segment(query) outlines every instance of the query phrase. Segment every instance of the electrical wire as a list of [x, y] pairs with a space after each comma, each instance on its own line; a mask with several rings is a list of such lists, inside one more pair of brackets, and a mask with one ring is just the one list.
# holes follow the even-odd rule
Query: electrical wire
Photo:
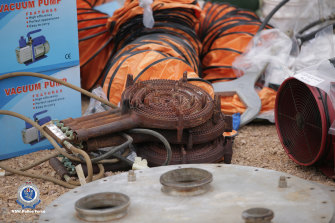
[[[60, 148], [53, 138], [47, 133], [46, 133], [42, 127], [32, 120], [20, 114], [10, 111], [0, 110], [0, 115], [7, 115], [19, 118], [27, 122], [38, 129], [50, 142], [58, 151], [55, 153], [45, 157], [22, 169], [18, 170], [5, 166], [0, 163], [0, 168], [1, 168], [11, 173], [6, 173], [6, 176], [13, 174], [19, 174], [25, 176], [41, 179], [47, 180], [65, 187], [70, 188], [75, 188], [70, 184], [76, 181], [71, 181], [69, 184], [65, 182], [52, 177], [41, 175], [36, 175], [24, 172], [22, 171], [27, 170], [44, 162], [51, 158], [61, 154], [70, 159], [76, 161], [81, 162], [80, 159], [69, 154], [62, 148]], [[85, 159], [88, 170], [88, 176], [86, 180], [87, 182], [91, 182], [93, 180], [101, 178], [101, 172], [97, 177], [93, 178], [93, 170], [92, 163], [88, 155], [85, 151], [78, 149], [71, 144], [64, 140], [64, 144], [68, 144], [68, 148], [73, 152], [81, 154]], [[99, 166], [103, 164], [98, 164]], [[99, 167], [101, 171], [101, 166]]]
[[87, 169], [88, 175], [86, 179], [86, 182], [92, 182], [93, 176], [93, 167], [92, 162], [88, 154], [84, 151], [73, 146], [70, 142], [66, 141], [64, 141], [64, 145], [70, 150], [71, 150], [71, 152], [80, 154], [81, 155], [84, 157], [86, 165], [87, 165]]
[[[47, 156], [35, 162], [34, 163], [19, 170], [14, 169], [0, 163], [0, 168], [1, 168], [10, 173], [6, 173], [6, 176], [13, 174], [19, 174], [24, 176], [36, 178], [46, 180], [60, 185], [69, 188], [75, 188], [78, 182], [70, 180], [68, 183], [49, 176], [39, 175], [23, 172], [24, 171], [32, 168], [46, 161], [51, 158], [61, 154], [71, 160], [81, 162], [81, 159], [67, 153], [65, 149], [60, 147], [54, 139], [38, 124], [29, 118], [25, 116], [15, 112], [3, 110], [0, 110], [0, 115], [6, 115], [15, 117], [19, 118], [30, 124], [34, 127], [45, 136], [57, 151], [56, 153]], [[30, 76], [37, 77], [53, 81], [80, 92], [83, 94], [95, 99], [113, 108], [117, 108], [117, 106], [83, 89], [59, 79], [53, 77], [38, 73], [28, 72], [14, 72], [0, 76], [0, 80], [20, 76]], [[104, 168], [102, 164], [98, 163], [100, 171], [98, 175], [93, 177], [93, 169], [92, 162], [90, 158], [86, 152], [73, 146], [70, 142], [64, 141], [64, 145], [74, 153], [77, 153], [83, 156], [88, 170], [88, 175], [86, 179], [87, 183], [100, 178], [104, 176]], [[104, 160], [108, 162], [116, 160]]]
[[[24, 171], [32, 168], [38, 165], [39, 165], [44, 162], [49, 160], [50, 159], [59, 155], [60, 155], [60, 152], [55, 152], [57, 153], [53, 153], [49, 155], [48, 155], [41, 159], [31, 164], [30, 165], [20, 169], [19, 171]], [[12, 175], [14, 174], [9, 172], [4, 175], [8, 176]]]
[[128, 140], [124, 143], [118, 146], [111, 148], [109, 151], [98, 157], [91, 159], [92, 163], [95, 163], [102, 160], [111, 157], [109, 156], [114, 156], [113, 154], [118, 151], [123, 150], [121, 149], [126, 149], [133, 142], [133, 138], [128, 135], [129, 134], [122, 133], [121, 135]]
[[[115, 159], [106, 159], [99, 161], [96, 163], [101, 164], [114, 164], [120, 161], [121, 160]], [[128, 156], [130, 154], [130, 150], [128, 148], [121, 156], [122, 158], [123, 156], [123, 158]], [[112, 155], [115, 157], [116, 157], [114, 154]], [[133, 162], [131, 165], [132, 167]]]
[[21, 171], [19, 170], [14, 169], [0, 163], [0, 168], [4, 169], [4, 170], [12, 173], [34, 178], [41, 179], [52, 182], [56, 184], [58, 184], [64, 187], [72, 189], [76, 187], [76, 186], [69, 183], [65, 182], [61, 180], [55, 179], [57, 178], [42, 175], [38, 175]]
[[155, 131], [148, 129], [135, 128], [133, 129], [129, 130], [126, 132], [133, 133], [138, 134], [138, 133], [142, 134], [146, 134], [151, 135], [157, 138], [164, 144], [167, 154], [167, 156], [163, 164], [161, 165], [169, 165], [172, 156], [172, 152], [171, 147], [169, 143], [165, 137], [161, 134]]
[[123, 161], [128, 164], [128, 165], [132, 167], [134, 163], [134, 162], [118, 154], [113, 154], [114, 157], [118, 158], [118, 159]]
[[0, 115], [6, 115], [16, 117], [21, 119], [25, 121], [30, 124], [37, 129], [47, 138], [54, 148], [64, 156], [72, 160], [80, 162], [80, 159], [72, 155], [68, 154], [65, 150], [66, 149], [61, 148], [53, 138], [47, 133], [45, 131], [42, 127], [32, 120], [25, 116], [15, 112], [4, 110], [0, 110]]

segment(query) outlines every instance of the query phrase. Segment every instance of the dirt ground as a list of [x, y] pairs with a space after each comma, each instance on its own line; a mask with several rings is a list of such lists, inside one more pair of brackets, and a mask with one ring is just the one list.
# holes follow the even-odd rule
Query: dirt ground
[[[301, 167], [290, 160], [284, 151], [279, 141], [274, 124], [251, 124], [242, 128], [235, 139], [233, 149], [234, 153], [232, 163], [241, 165], [258, 167], [271, 169], [288, 173], [305, 179], [332, 186], [335, 186], [334, 181], [326, 177], [314, 167]], [[0, 222], [33, 222], [38, 220], [40, 213], [12, 213], [16, 210], [21, 210], [21, 207], [16, 203], [18, 187], [26, 181], [30, 180], [40, 189], [40, 197], [41, 203], [37, 205], [36, 212], [43, 211], [47, 205], [64, 193], [70, 190], [49, 182], [37, 179], [32, 179], [22, 176], [14, 175], [12, 176], [0, 177]], [[28, 164], [33, 162], [50, 153], [50, 150], [45, 150], [0, 162], [18, 169]], [[28, 171], [28, 172], [45, 175], [55, 176], [55, 173], [47, 162]]]

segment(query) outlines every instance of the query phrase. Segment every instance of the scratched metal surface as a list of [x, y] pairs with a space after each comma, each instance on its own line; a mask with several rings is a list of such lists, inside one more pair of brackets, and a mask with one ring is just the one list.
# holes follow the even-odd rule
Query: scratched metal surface
[[[76, 216], [74, 204], [77, 200], [89, 194], [101, 192], [119, 192], [130, 196], [130, 205], [126, 216], [116, 221], [126, 223], [135, 221], [148, 223], [159, 222], [225, 222], [242, 223], [241, 213], [245, 210], [254, 207], [262, 207], [274, 210], [275, 216], [272, 223], [294, 223], [298, 222], [311, 223], [330, 223], [334, 213], [334, 205], [331, 197], [326, 193], [333, 189], [327, 187], [327, 192], [318, 185], [294, 176], [284, 173], [260, 168], [219, 164], [188, 164], [153, 168], [140, 171], [136, 171], [136, 182], [127, 182], [127, 173], [111, 176], [72, 190], [58, 198], [46, 208], [46, 213], [40, 216], [39, 222], [82, 222]], [[213, 174], [210, 191], [204, 194], [192, 197], [177, 197], [167, 195], [161, 192], [161, 185], [159, 181], [161, 174], [180, 167], [193, 167], [205, 169]], [[288, 188], [278, 188], [278, 179], [283, 175], [287, 178]]]

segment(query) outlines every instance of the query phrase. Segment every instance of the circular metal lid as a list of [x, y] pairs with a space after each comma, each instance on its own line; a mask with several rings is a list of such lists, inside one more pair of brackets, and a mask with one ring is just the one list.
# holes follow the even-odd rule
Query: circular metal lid
[[[219, 164], [189, 164], [185, 165], [167, 166], [135, 171], [136, 181], [128, 182], [128, 172], [98, 180], [67, 192], [54, 201], [45, 209], [45, 213], [40, 216], [39, 222], [84, 222], [76, 216], [75, 204], [77, 200], [90, 194], [101, 192], [116, 192], [128, 195], [131, 201], [127, 215], [116, 221], [122, 223], [139, 222], [154, 223], [158, 222], [162, 223], [173, 222], [184, 223], [223, 222], [244, 223], [242, 216], [243, 211], [252, 208], [260, 207], [270, 209], [274, 212], [273, 223], [295, 223], [299, 222], [310, 223], [330, 223], [334, 213], [334, 205], [328, 194], [317, 185], [297, 177], [285, 173], [259, 168]], [[206, 193], [195, 196], [171, 196], [161, 191], [160, 176], [171, 170], [175, 170], [179, 168], [201, 168], [213, 174], [213, 180], [210, 184], [210, 190]], [[287, 181], [287, 188], [278, 188], [280, 176], [285, 176]]]
[[118, 219], [124, 217], [127, 213], [127, 209], [130, 203], [130, 199], [127, 195], [120, 193], [106, 192], [101, 193], [97, 193], [88, 195], [77, 200], [75, 204], [75, 209], [79, 218], [86, 221], [92, 221], [96, 222], [107, 221]]
[[160, 183], [163, 185], [162, 190], [164, 192], [171, 195], [188, 196], [192, 196], [202, 194], [209, 190], [209, 184], [213, 178], [211, 173], [206, 170], [197, 168], [178, 168], [180, 169], [171, 170], [161, 175], [160, 179]]

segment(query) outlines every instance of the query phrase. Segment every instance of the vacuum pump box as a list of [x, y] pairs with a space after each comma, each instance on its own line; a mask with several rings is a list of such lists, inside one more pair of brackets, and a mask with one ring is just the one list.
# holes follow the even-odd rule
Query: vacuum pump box
[[[80, 78], [76, 0], [0, 0], [0, 51], [2, 55], [0, 61], [0, 79], [3, 74], [18, 72], [35, 72], [55, 77], [77, 86], [80, 86]], [[16, 77], [0, 80], [0, 110], [8, 110], [24, 115], [41, 125], [55, 119], [61, 120], [70, 117], [81, 117], [81, 97], [80, 93], [52, 81], [35, 77]], [[0, 160], [9, 158], [39, 150], [53, 148], [47, 139], [32, 125], [20, 119], [6, 115], [0, 115]]]

